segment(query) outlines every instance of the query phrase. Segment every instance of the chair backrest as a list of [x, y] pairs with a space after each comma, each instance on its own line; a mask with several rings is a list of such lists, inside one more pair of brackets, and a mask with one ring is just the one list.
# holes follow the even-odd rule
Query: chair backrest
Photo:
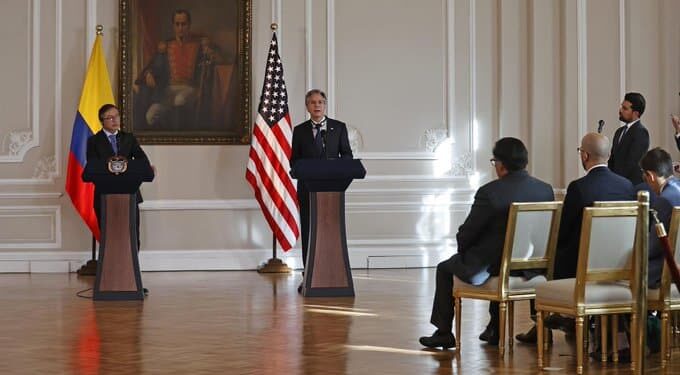
[[636, 207], [638, 206], [638, 202], [636, 201], [596, 201], [593, 203], [593, 207]]
[[[674, 207], [672, 213], [671, 220], [669, 228], [666, 229], [670, 244], [674, 252], [675, 263], [680, 264], [680, 241], [678, 241], [678, 237], [680, 230], [680, 207]], [[662, 301], [669, 299], [671, 295], [670, 288], [674, 288], [669, 268], [665, 260], [662, 273], [660, 291], [659, 296], [659, 300]]]
[[640, 245], [639, 237], [640, 225], [639, 207], [633, 207], [629, 205], [589, 207], [584, 209], [580, 239], [575, 294], [576, 301], [580, 304], [584, 301], [586, 283], [593, 281], [629, 281], [634, 284], [636, 273], [634, 268], [636, 251]]
[[503, 256], [501, 262], [499, 278], [499, 293], [505, 293], [507, 289], [510, 270], [532, 269], [543, 270], [550, 280], [561, 216], [562, 202], [554, 202], [523, 202], [513, 203], [510, 207], [504, 245]]

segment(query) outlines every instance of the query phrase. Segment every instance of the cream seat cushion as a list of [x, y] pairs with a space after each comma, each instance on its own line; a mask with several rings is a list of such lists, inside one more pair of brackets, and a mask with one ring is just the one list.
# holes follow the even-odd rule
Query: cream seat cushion
[[[589, 282], [586, 286], [584, 300], [585, 305], [618, 304], [633, 304], [633, 297], [630, 288], [626, 282]], [[575, 306], [574, 294], [576, 279], [571, 277], [570, 279], [552, 280], [536, 287], [536, 300], [543, 304], [565, 306]]]
[[[659, 289], [648, 289], [648, 300], [658, 300], [659, 296]], [[671, 285], [671, 299], [680, 301], [680, 293], [675, 286], [676, 285]]]
[[[544, 283], [547, 281], [544, 275], [539, 275], [528, 280], [524, 277], [519, 276], [515, 277], [513, 276], [509, 277], [509, 291], [513, 293], [533, 293], [536, 286]], [[478, 292], [482, 291], [487, 292], [498, 292], [499, 277], [491, 277], [483, 284], [477, 286], [466, 283], [454, 276], [454, 290], [474, 292]]]

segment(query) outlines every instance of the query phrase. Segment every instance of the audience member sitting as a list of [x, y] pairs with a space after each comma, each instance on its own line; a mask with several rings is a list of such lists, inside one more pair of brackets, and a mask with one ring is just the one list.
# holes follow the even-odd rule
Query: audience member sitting
[[[595, 133], [588, 133], [582, 139], [578, 151], [582, 166], [586, 172], [585, 176], [571, 182], [568, 186], [563, 205], [553, 275], [555, 279], [575, 278], [578, 261], [579, 244], [583, 211], [585, 207], [592, 206], [594, 201], [622, 201], [635, 199], [635, 194], [633, 186], [629, 180], [614, 173], [608, 168], [607, 163], [610, 148], [609, 141], [605, 136]], [[545, 327], [553, 329], [563, 329], [569, 334], [574, 332], [574, 320], [554, 314], [545, 319]], [[535, 325], [529, 332], [515, 336], [519, 341], [529, 343], [536, 343], [536, 331]]]
[[[457, 346], [452, 330], [454, 315], [452, 292], [454, 275], [459, 279], [470, 284], [481, 285], [492, 275], [498, 275], [504, 242], [509, 209], [512, 202], [552, 201], [554, 197], [552, 187], [548, 184], [530, 176], [525, 169], [528, 162], [528, 152], [523, 143], [515, 138], [503, 138], [495, 143], [492, 161], [498, 179], [484, 185], [477, 191], [470, 212], [465, 221], [458, 229], [457, 238], [458, 249], [456, 254], [449, 259], [438, 264], [436, 275], [436, 286], [432, 312], [430, 321], [437, 329], [432, 336], [421, 337], [419, 341], [423, 346], [448, 348]], [[491, 303], [489, 308], [490, 322], [480, 338], [494, 345], [498, 345], [498, 303]], [[519, 271], [523, 272], [534, 274], [529, 271]]]

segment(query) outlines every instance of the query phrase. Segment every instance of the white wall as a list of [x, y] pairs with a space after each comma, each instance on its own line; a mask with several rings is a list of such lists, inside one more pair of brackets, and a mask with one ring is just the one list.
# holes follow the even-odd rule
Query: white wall
[[[612, 136], [616, 126], [618, 105], [625, 91], [642, 91], [649, 103], [643, 121], [650, 130], [653, 143], [675, 152], [668, 115], [679, 112], [677, 93], [680, 89], [680, 27], [672, 15], [680, 13], [680, 2], [669, 0], [420, 0], [253, 0], [252, 57], [252, 102], [257, 104], [272, 20], [280, 24], [279, 37], [289, 93], [291, 115], [295, 123], [305, 120], [303, 97], [307, 88], [318, 87], [329, 93], [329, 113], [352, 127], [357, 156], [362, 157], [369, 174], [366, 180], [354, 182], [347, 194], [347, 221], [351, 260], [354, 267], [409, 266], [431, 265], [455, 252], [455, 231], [465, 217], [476, 187], [494, 177], [488, 161], [494, 141], [503, 136], [518, 136], [530, 147], [530, 172], [561, 190], [581, 173], [575, 150], [583, 133], [596, 130], [598, 119], [606, 120], [605, 134]], [[6, 84], [0, 94], [0, 228], [0, 272], [59, 272], [72, 269], [89, 256], [90, 236], [64, 192], [65, 168], [73, 121], [96, 24], [104, 24], [105, 51], [115, 92], [118, 67], [118, 2], [109, 0], [4, 0], [5, 21], [0, 27], [0, 47], [13, 53], [3, 58], [0, 80]], [[144, 147], [160, 171], [154, 183], [143, 186], [142, 263], [143, 269], [252, 269], [271, 254], [271, 236], [244, 179], [248, 146], [148, 146]], [[299, 265], [299, 248], [285, 255], [289, 263]]]

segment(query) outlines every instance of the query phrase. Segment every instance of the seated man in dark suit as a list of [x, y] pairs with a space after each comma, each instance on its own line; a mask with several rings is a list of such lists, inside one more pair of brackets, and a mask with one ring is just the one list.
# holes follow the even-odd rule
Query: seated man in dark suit
[[[495, 143], [492, 160], [498, 179], [483, 185], [477, 192], [469, 214], [464, 223], [459, 227], [457, 235], [458, 252], [449, 259], [438, 264], [436, 275], [436, 287], [432, 313], [430, 322], [438, 328], [433, 335], [421, 337], [420, 342], [423, 346], [448, 348], [457, 346], [452, 331], [452, 324], [454, 317], [452, 290], [454, 276], [470, 284], [481, 285], [491, 276], [498, 275], [505, 237], [509, 208], [513, 202], [554, 201], [553, 188], [548, 184], [530, 176], [525, 169], [528, 162], [528, 152], [523, 143], [515, 138], [504, 138]], [[489, 310], [491, 317], [486, 332], [479, 338], [484, 338], [491, 344], [498, 344], [498, 303], [492, 303]]]
[[[651, 200], [650, 208], [657, 211], [659, 220], [663, 223], [667, 231], [670, 231], [670, 223], [673, 207], [680, 206], [680, 182], [673, 175], [673, 168], [672, 159], [669, 153], [660, 148], [654, 148], [645, 155], [640, 162], [643, 178], [652, 191], [656, 198]], [[661, 243], [656, 234], [654, 226], [652, 222], [649, 238], [648, 284], [650, 288], [659, 288], [664, 261], [663, 250]]]
[[[554, 279], [574, 278], [576, 274], [583, 212], [585, 207], [592, 206], [595, 201], [626, 201], [635, 199], [635, 191], [631, 182], [627, 179], [613, 172], [608, 168], [607, 163], [609, 156], [609, 141], [605, 136], [595, 133], [589, 133], [584, 136], [578, 149], [582, 167], [587, 172], [585, 176], [571, 182], [568, 186], [563, 205], [554, 266]], [[561, 317], [554, 314], [545, 320], [546, 328], [563, 329], [569, 333], [573, 331], [573, 319]], [[524, 342], [536, 342], [535, 327], [528, 334], [518, 335], [517, 340]]]

